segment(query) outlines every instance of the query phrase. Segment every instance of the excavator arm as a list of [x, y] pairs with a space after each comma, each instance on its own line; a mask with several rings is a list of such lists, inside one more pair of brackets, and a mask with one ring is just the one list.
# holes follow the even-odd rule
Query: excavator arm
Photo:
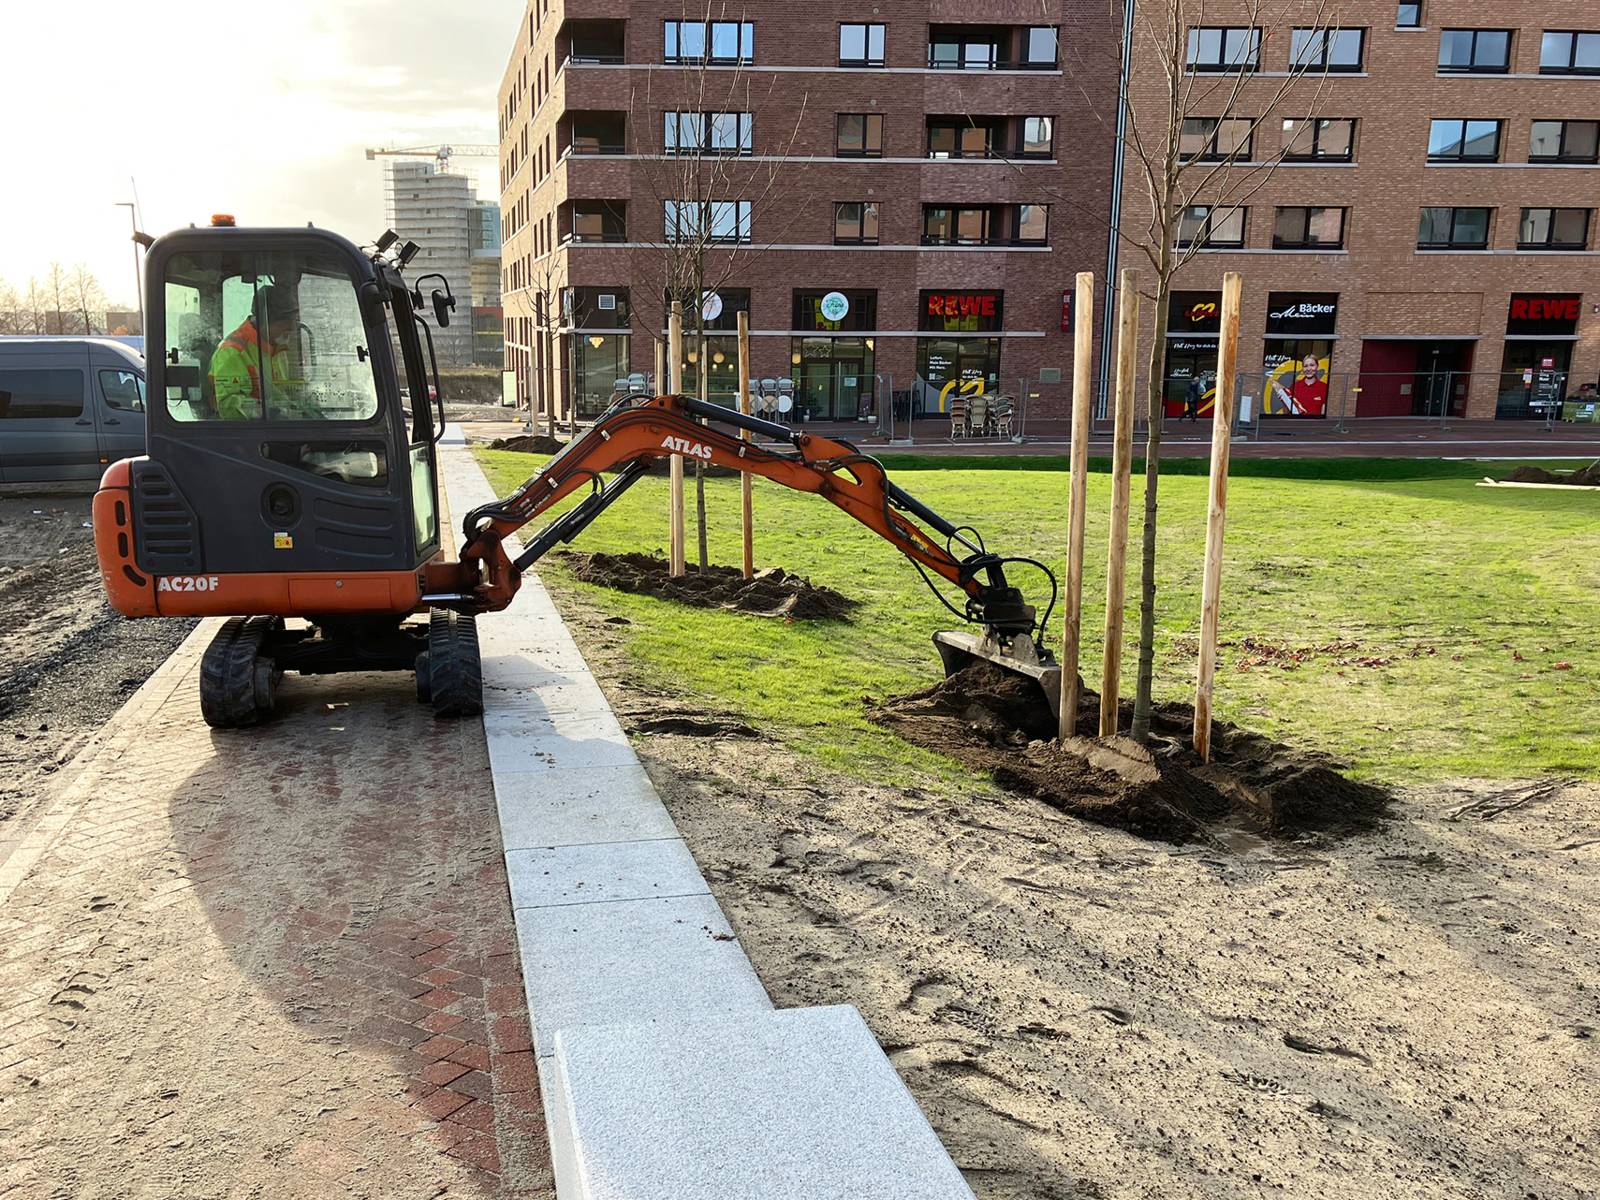
[[[929, 585], [959, 617], [982, 628], [982, 634], [941, 633], [934, 636], [949, 671], [978, 656], [1039, 679], [1048, 696], [1059, 676], [1040, 639], [1050, 608], [1041, 618], [1005, 576], [1007, 563], [1028, 563], [1050, 579], [1054, 605], [1055, 576], [1042, 564], [1027, 558], [1003, 558], [986, 550], [977, 531], [956, 526], [891, 481], [880, 463], [849, 444], [686, 397], [672, 395], [618, 402], [509, 497], [470, 511], [463, 520], [464, 543], [457, 564], [435, 567], [427, 590], [449, 593], [456, 606], [475, 612], [506, 608], [518, 588], [521, 573], [556, 545], [570, 542], [646, 472], [652, 461], [675, 454], [761, 477], [826, 499], [893, 545], [923, 573], [939, 576], [965, 594], [965, 610], [955, 609], [929, 578]], [[586, 487], [590, 493], [535, 534], [514, 560], [506, 549], [507, 538]], [[736, 431], [758, 434], [786, 448], [756, 444]]]

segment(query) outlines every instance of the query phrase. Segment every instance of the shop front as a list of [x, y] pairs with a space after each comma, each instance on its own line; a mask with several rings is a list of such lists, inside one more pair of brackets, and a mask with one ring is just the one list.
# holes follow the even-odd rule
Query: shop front
[[1184, 291], [1174, 293], [1169, 297], [1163, 394], [1165, 415], [1170, 418], [1183, 417], [1191, 389], [1199, 388], [1197, 414], [1206, 416], [1212, 411], [1218, 362], [1221, 292]]
[[1545, 419], [1558, 409], [1566, 395], [1572, 350], [1582, 309], [1580, 294], [1512, 294], [1508, 306], [1504, 352], [1496, 393], [1496, 419]]
[[573, 287], [565, 290], [562, 298], [564, 323], [570, 330], [565, 335], [569, 375], [568, 394], [579, 419], [595, 417], [604, 411], [616, 396], [616, 381], [630, 374], [629, 293], [627, 288]]
[[993, 335], [1003, 330], [1003, 291], [961, 291], [923, 290], [919, 296], [919, 335], [917, 341], [917, 372], [912, 399], [914, 416], [948, 413], [951, 395], [986, 395], [1000, 389], [1001, 338]]
[[684, 361], [682, 365], [682, 386], [685, 394], [699, 396], [702, 370], [706, 376], [706, 395], [711, 402], [736, 407], [739, 381], [737, 329], [738, 312], [750, 312], [750, 290], [741, 288], [721, 288], [702, 293], [700, 313], [686, 312], [684, 319]]
[[1262, 416], [1320, 418], [1328, 416], [1331, 388], [1331, 357], [1336, 336], [1338, 293], [1269, 293], [1264, 345], [1262, 403]]
[[876, 290], [796, 289], [793, 294], [791, 364], [796, 386], [796, 404], [802, 420], [853, 420], [870, 414], [877, 392], [875, 366]]

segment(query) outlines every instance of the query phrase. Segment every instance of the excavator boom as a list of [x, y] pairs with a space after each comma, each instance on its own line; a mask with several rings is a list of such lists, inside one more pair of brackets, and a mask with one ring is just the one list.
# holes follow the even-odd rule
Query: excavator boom
[[[1059, 671], [1042, 645], [1043, 619], [1006, 578], [1007, 563], [1026, 563], [1041, 571], [1055, 588], [1053, 573], [1032, 558], [1002, 558], [986, 550], [977, 531], [956, 526], [891, 481], [880, 462], [844, 441], [802, 431], [682, 395], [619, 401], [508, 498], [472, 510], [463, 520], [464, 543], [457, 563], [431, 566], [429, 592], [451, 595], [464, 611], [492, 611], [507, 607], [516, 593], [521, 573], [556, 545], [570, 542], [646, 472], [651, 462], [674, 454], [761, 477], [824, 498], [885, 539], [912, 562], [943, 601], [930, 571], [964, 593], [964, 609], [946, 605], [982, 632], [941, 632], [934, 636], [948, 673], [979, 657], [1036, 679], [1053, 705], [1059, 692]], [[590, 493], [535, 534], [514, 560], [506, 550], [506, 539], [586, 487]], [[766, 438], [769, 445], [744, 440], [740, 430]]]

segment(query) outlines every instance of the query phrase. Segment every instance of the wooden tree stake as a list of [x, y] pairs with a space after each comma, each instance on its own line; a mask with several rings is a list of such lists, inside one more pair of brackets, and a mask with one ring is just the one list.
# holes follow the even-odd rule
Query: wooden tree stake
[[1074, 734], [1080, 695], [1081, 620], [1088, 448], [1091, 424], [1093, 351], [1094, 273], [1081, 271], [1076, 278], [1076, 296], [1072, 313], [1074, 325], [1074, 356], [1067, 565], [1061, 660], [1061, 694], [1059, 736], [1063, 740]]
[[1201, 609], [1201, 627], [1194, 714], [1193, 745], [1203, 762], [1210, 762], [1211, 744], [1212, 697], [1215, 671], [1231, 433], [1235, 413], [1238, 345], [1242, 286], [1242, 277], [1236, 272], [1226, 272], [1223, 280], [1218, 379], [1214, 397], [1208, 508]]
[[1112, 496], [1107, 567], [1104, 648], [1100, 705], [1100, 736], [1107, 737], [1117, 733], [1119, 691], [1126, 580], [1126, 556], [1130, 502], [1130, 485], [1139, 299], [1133, 270], [1120, 271], [1118, 291], [1118, 322]]
[[[750, 368], [750, 347], [749, 316], [747, 311], [738, 311], [737, 316], [738, 358], [738, 406], [741, 413], [749, 415], [751, 406], [749, 390]], [[753, 509], [752, 490], [753, 478], [749, 472], [741, 472], [742, 527], [743, 547], [743, 578], [753, 578]], [[749, 430], [741, 430], [741, 441], [748, 442], [752, 439]]]
[[[685, 572], [685, 506], [683, 457], [673, 453], [669, 458], [669, 575], [680, 578]], [[668, 356], [672, 395], [681, 395], [683, 379], [683, 310], [681, 301], [673, 301], [669, 324]]]

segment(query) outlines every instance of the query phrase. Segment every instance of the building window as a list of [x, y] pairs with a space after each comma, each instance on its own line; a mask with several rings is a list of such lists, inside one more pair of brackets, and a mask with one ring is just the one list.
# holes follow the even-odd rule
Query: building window
[[985, 245], [990, 243], [994, 212], [987, 206], [958, 207], [924, 206], [923, 245]]
[[882, 157], [882, 142], [883, 116], [875, 113], [863, 114], [852, 114], [842, 113], [837, 115], [836, 134], [836, 154], [842, 157]]
[[1037, 26], [1026, 29], [1022, 67], [1029, 69], [1052, 69], [1058, 66], [1058, 32], [1055, 26]]
[[1548, 31], [1543, 34], [1540, 61], [1540, 74], [1600, 74], [1600, 32]]
[[1487, 207], [1425, 207], [1421, 211], [1418, 239], [1418, 249], [1482, 249], [1488, 246], [1492, 210]]
[[1053, 117], [1023, 117], [1021, 124], [1021, 139], [1017, 154], [1023, 158], [1050, 158], [1053, 153]]
[[1331, 250], [1344, 248], [1345, 209], [1337, 207], [1315, 207], [1289, 206], [1276, 209], [1273, 243], [1274, 249], [1308, 249]]
[[1397, 28], [1416, 28], [1422, 25], [1422, 4], [1418, 2], [1400, 2], [1398, 6], [1396, 24]]
[[[938, 159], [994, 157], [1000, 150], [1000, 126], [990, 122], [980, 122], [965, 118], [930, 118], [928, 122], [928, 157]], [[1034, 134], [1048, 136], [1048, 118], [1043, 118], [1047, 125], [1035, 128]], [[1048, 157], [1049, 149], [1046, 140], [1044, 154]]]
[[1253, 71], [1258, 68], [1261, 36], [1260, 30], [1253, 27], [1195, 27], [1188, 30], [1187, 51], [1187, 67], [1192, 72], [1216, 72]]
[[1214, 208], [1203, 204], [1185, 207], [1180, 217], [1178, 240], [1180, 247], [1200, 246], [1206, 248], [1237, 248], [1244, 246], [1245, 232], [1245, 209], [1241, 207]]
[[839, 28], [839, 65], [853, 67], [882, 67], [885, 63], [885, 28], [884, 24], [842, 23]]
[[1522, 208], [1518, 240], [1518, 249], [1547, 250], [1582, 250], [1587, 248], [1590, 217], [1590, 210], [1582, 208], [1541, 208]]
[[1292, 70], [1335, 72], [1358, 72], [1362, 69], [1365, 32], [1363, 28], [1345, 29], [1294, 29], [1292, 33], [1290, 66]]
[[754, 40], [753, 23], [732, 21], [666, 21], [664, 25], [664, 60], [668, 63], [690, 63], [747, 64], [754, 61]]
[[1494, 162], [1499, 160], [1501, 122], [1493, 120], [1434, 119], [1431, 124], [1428, 147], [1429, 162]]
[[751, 240], [751, 204], [747, 201], [698, 202], [694, 201], [666, 200], [664, 204], [664, 230], [666, 241], [673, 242], [704, 240], [712, 242], [747, 242]]
[[669, 155], [694, 154], [751, 154], [753, 114], [725, 112], [704, 113], [681, 112], [664, 112], [664, 152]]
[[1537, 120], [1532, 123], [1529, 157], [1529, 162], [1549, 162], [1594, 164], [1600, 161], [1600, 121], [1588, 120]]
[[574, 201], [571, 211], [570, 241], [578, 242], [626, 242], [625, 202], [592, 201]]
[[1445, 29], [1441, 34], [1438, 68], [1441, 73], [1508, 73], [1510, 60], [1511, 31], [1502, 29]]
[[1319, 118], [1315, 119], [1285, 119], [1282, 124], [1283, 136], [1283, 158], [1287, 161], [1316, 162], [1353, 162], [1353, 149], [1356, 120], [1349, 118]]
[[1045, 244], [1047, 240], [1048, 206], [1033, 204], [1024, 204], [1016, 207], [1016, 227], [1015, 240], [1019, 245]]
[[944, 26], [929, 28], [928, 65], [931, 69], [970, 70], [993, 70], [1001, 65], [999, 35], [989, 27], [975, 27]]
[[879, 243], [878, 218], [878, 205], [874, 202], [836, 202], [834, 242], [838, 244], [875, 244]]
[[1251, 156], [1253, 121], [1245, 118], [1185, 118], [1182, 123], [1179, 142], [1179, 157], [1184, 160], [1213, 161], [1248, 161]]

